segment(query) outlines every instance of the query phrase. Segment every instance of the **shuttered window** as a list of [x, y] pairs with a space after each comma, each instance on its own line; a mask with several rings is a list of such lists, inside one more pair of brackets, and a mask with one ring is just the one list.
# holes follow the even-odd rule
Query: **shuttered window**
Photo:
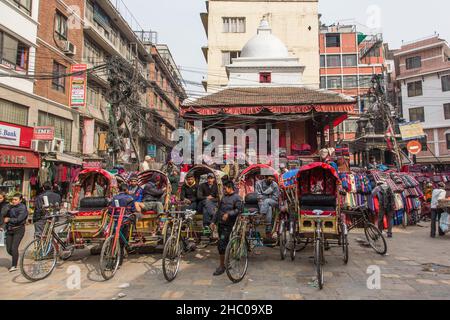
[[51, 126], [55, 128], [55, 138], [64, 139], [65, 150], [69, 151], [71, 150], [72, 130], [72, 121], [54, 115], [39, 111], [38, 120], [38, 126]]
[[28, 108], [24, 106], [16, 104], [12, 102], [6, 100], [0, 99], [0, 121], [11, 123], [13, 124], [27, 126], [28, 124]]

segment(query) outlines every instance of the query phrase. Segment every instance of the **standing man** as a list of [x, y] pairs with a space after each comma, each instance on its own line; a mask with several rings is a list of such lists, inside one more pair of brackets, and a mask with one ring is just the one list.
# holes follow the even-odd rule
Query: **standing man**
[[218, 210], [213, 217], [211, 227], [214, 230], [218, 225], [219, 240], [218, 245], [218, 249], [220, 257], [220, 265], [214, 273], [213, 276], [219, 276], [225, 273], [226, 270], [225, 265], [225, 257], [226, 249], [228, 245], [233, 228], [238, 217], [241, 214], [243, 205], [241, 197], [235, 192], [235, 187], [233, 182], [229, 181], [225, 184], [225, 194], [220, 202]]
[[209, 173], [207, 177], [207, 182], [199, 186], [198, 193], [199, 209], [203, 214], [203, 224], [205, 228], [210, 226], [212, 218], [215, 213], [217, 209], [219, 198], [219, 193], [216, 179], [214, 173]]
[[438, 207], [439, 200], [447, 199], [446, 198], [446, 192], [445, 187], [446, 187], [445, 183], [439, 181], [438, 188], [433, 190], [432, 194], [431, 203], [431, 237], [434, 238], [436, 237], [436, 223], [438, 224], [439, 232], [440, 237], [445, 235], [445, 234], [441, 229], [439, 225], [440, 225], [440, 220], [443, 210], [439, 208]]
[[138, 181], [138, 177], [136, 175], [132, 175], [129, 180], [128, 190], [128, 194], [132, 196], [134, 200], [134, 202], [142, 202], [143, 194], [143, 190], [139, 185]]
[[35, 229], [35, 237], [39, 237], [42, 233], [46, 223], [45, 216], [44, 197], [48, 197], [48, 203], [50, 206], [54, 206], [57, 204], [61, 205], [61, 196], [53, 191], [52, 184], [49, 182], [45, 182], [43, 185], [43, 193], [36, 197], [35, 202], [35, 210], [33, 216], [33, 221]]
[[394, 197], [393, 193], [385, 181], [379, 181], [376, 188], [372, 191], [372, 195], [376, 196], [379, 202], [379, 208], [378, 227], [380, 231], [384, 231], [384, 217], [385, 215], [388, 221], [388, 226], [387, 237], [392, 239], [393, 235], [392, 231], [393, 225], [393, 217], [394, 201]]
[[275, 176], [272, 174], [268, 174], [264, 180], [261, 180], [256, 183], [255, 190], [256, 191], [259, 203], [260, 213], [266, 217], [266, 234], [271, 236], [272, 226], [273, 208], [279, 208], [279, 202], [280, 192], [278, 184], [275, 181]]

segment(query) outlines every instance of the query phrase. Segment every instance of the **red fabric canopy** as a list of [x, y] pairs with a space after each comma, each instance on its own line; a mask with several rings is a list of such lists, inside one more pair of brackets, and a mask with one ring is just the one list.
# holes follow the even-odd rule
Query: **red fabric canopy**
[[317, 168], [321, 168], [325, 170], [330, 172], [339, 182], [340, 180], [340, 179], [336, 171], [333, 167], [326, 163], [318, 162], [317, 162], [301, 167], [301, 168], [298, 174], [299, 177], [301, 173], [312, 170]]
[[334, 104], [312, 105], [294, 105], [272, 106], [253, 106], [231, 107], [186, 107], [181, 109], [181, 114], [185, 115], [186, 113], [193, 112], [203, 116], [214, 115], [221, 113], [233, 115], [251, 115], [260, 113], [265, 110], [269, 111], [275, 114], [309, 113], [313, 110], [320, 113], [344, 113], [353, 112], [355, 105], [351, 103], [347, 104]]

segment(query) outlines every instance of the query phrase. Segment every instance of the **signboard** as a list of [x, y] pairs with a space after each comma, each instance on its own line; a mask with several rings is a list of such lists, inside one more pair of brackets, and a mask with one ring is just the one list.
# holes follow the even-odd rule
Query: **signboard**
[[422, 123], [418, 122], [409, 122], [411, 123], [401, 124], [400, 126], [400, 130], [403, 142], [404, 141], [414, 140], [422, 138], [426, 136], [423, 129]]
[[33, 132], [34, 132], [33, 128], [11, 124], [3, 122], [0, 122], [0, 145], [4, 145], [9, 146], [27, 148], [31, 148], [31, 141], [33, 137]]
[[418, 155], [422, 150], [422, 145], [419, 141], [413, 140], [415, 141], [410, 141], [407, 145], [407, 149], [410, 154], [414, 155]]
[[154, 158], [157, 156], [157, 146], [155, 145], [148, 145], [147, 148], [147, 155], [148, 155]]
[[30, 151], [17, 150], [13, 149], [1, 148], [0, 146], [0, 168], [29, 168], [36, 169], [40, 167], [40, 160], [39, 156], [35, 153]]
[[73, 75], [70, 80], [71, 81], [70, 92], [70, 106], [74, 108], [86, 107], [87, 78], [87, 74], [86, 72], [87, 68], [87, 64], [75, 64], [77, 65], [72, 65], [71, 69], [71, 73], [82, 72], [82, 73], [77, 75]]
[[34, 130], [33, 140], [50, 141], [51, 141], [54, 139], [55, 135], [55, 131], [54, 127], [35, 127]]
[[103, 162], [101, 161], [85, 161], [87, 162], [83, 162], [83, 169], [102, 169], [103, 167]]

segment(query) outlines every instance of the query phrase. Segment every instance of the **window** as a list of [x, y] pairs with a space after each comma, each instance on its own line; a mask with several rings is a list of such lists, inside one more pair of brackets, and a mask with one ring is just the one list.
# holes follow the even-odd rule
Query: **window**
[[320, 58], [320, 67], [324, 68], [325, 66], [326, 68], [326, 57], [323, 55], [321, 55]]
[[51, 126], [55, 128], [55, 138], [64, 139], [65, 150], [69, 151], [71, 150], [72, 134], [72, 121], [59, 117], [55, 115], [39, 111], [38, 116], [38, 126]]
[[54, 62], [53, 67], [53, 76], [61, 76], [59, 77], [55, 77], [52, 81], [52, 88], [56, 90], [64, 93], [65, 91], [65, 84], [66, 80], [65, 76], [60, 75], [64, 75], [68, 72], [66, 72], [67, 68], [64, 66], [56, 62]]
[[450, 133], [448, 134], [446, 134], [446, 140], [447, 146], [447, 150], [450, 150]]
[[260, 83], [271, 83], [271, 73], [267, 72], [261, 72], [260, 75]]
[[408, 97], [411, 97], [420, 96], [423, 94], [422, 87], [422, 81], [415, 81], [417, 82], [412, 82], [407, 84], [408, 93]]
[[340, 34], [329, 34], [327, 35], [326, 36], [326, 47], [340, 47]]
[[30, 15], [31, 15], [32, 4], [32, 0], [13, 0], [14, 4], [20, 9]]
[[352, 67], [357, 66], [357, 56], [355, 55], [343, 55], [342, 58], [342, 65], [346, 67]]
[[18, 125], [27, 126], [28, 124], [28, 108], [26, 107], [6, 100], [0, 99], [0, 121], [1, 121]]
[[58, 35], [60, 40], [67, 40], [67, 18], [59, 12], [57, 11], [55, 15], [55, 33]]
[[326, 77], [321, 76], [320, 79], [320, 89], [326, 89]]
[[407, 58], [406, 61], [406, 69], [408, 70], [412, 69], [419, 68], [422, 66], [421, 61], [421, 57], [419, 56], [414, 56], [416, 57]]
[[327, 80], [327, 85], [328, 89], [337, 89], [342, 88], [342, 80], [340, 76], [336, 77], [328, 77]]
[[87, 90], [87, 102], [89, 106], [92, 106], [98, 108], [100, 107], [100, 93], [96, 90], [90, 87], [88, 87]]
[[343, 87], [346, 88], [357, 88], [358, 86], [358, 81], [357, 76], [344, 76], [343, 79]]
[[223, 32], [226, 33], [245, 33], [246, 31], [246, 18], [242, 17], [238, 18], [239, 17], [224, 17], [223, 20]]
[[363, 75], [359, 76], [359, 86], [362, 88], [370, 88], [372, 85], [372, 81], [373, 75]]
[[339, 55], [328, 55], [327, 58], [327, 67], [340, 67], [341, 65], [341, 56]]
[[445, 105], [444, 103], [444, 116], [446, 120], [449, 120], [450, 118], [450, 103], [446, 103]]
[[241, 52], [239, 51], [222, 51], [222, 66], [224, 66], [228, 65], [232, 63], [232, 59], [239, 58]]
[[412, 122], [417, 121], [424, 122], [425, 120], [424, 111], [424, 107], [416, 107], [418, 108], [413, 108], [409, 109], [409, 114], [411, 123]]
[[28, 69], [29, 47], [23, 43], [5, 33], [0, 32], [0, 63], [5, 66], [11, 69], [18, 71], [27, 71]]
[[442, 87], [442, 91], [445, 92], [450, 91], [450, 75], [445, 75], [447, 76], [443, 76], [441, 77]]

